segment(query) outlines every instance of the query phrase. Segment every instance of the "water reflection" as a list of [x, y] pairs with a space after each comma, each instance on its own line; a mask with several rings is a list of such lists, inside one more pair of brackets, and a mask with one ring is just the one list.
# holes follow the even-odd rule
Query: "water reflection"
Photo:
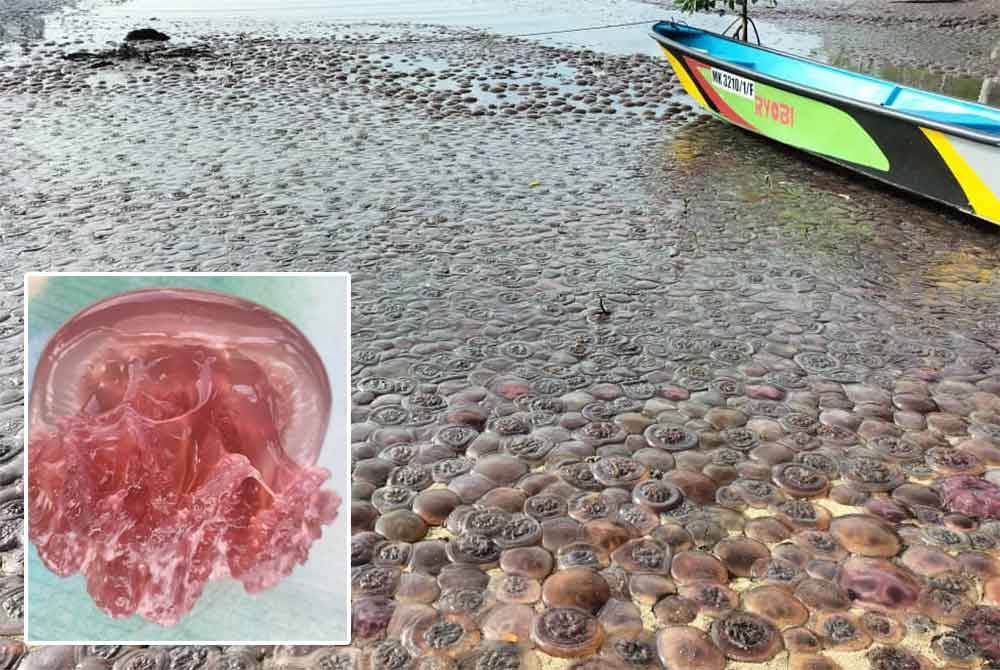
[[948, 73], [934, 72], [927, 68], [910, 65], [898, 65], [877, 58], [863, 57], [842, 52], [834, 55], [829, 61], [831, 65], [853, 71], [872, 75], [911, 87], [993, 106], [1000, 107], [1000, 84], [991, 78], [962, 76]]

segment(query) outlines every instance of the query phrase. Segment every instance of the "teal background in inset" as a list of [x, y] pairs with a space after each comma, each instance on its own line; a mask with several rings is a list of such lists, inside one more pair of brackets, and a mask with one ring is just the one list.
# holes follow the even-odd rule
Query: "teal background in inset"
[[59, 578], [41, 563], [34, 546], [28, 543], [27, 632], [29, 642], [191, 641], [218, 642], [307, 642], [346, 643], [350, 636], [350, 594], [349, 357], [349, 277], [343, 274], [322, 276], [285, 274], [266, 276], [107, 276], [35, 275], [29, 279], [27, 364], [29, 388], [40, 352], [53, 332], [77, 311], [100, 299], [128, 290], [151, 287], [188, 287], [220, 291], [255, 301], [286, 317], [304, 333], [322, 357], [334, 392], [331, 420], [318, 464], [331, 470], [329, 484], [344, 500], [337, 519], [312, 546], [308, 561], [270, 590], [254, 595], [246, 593], [240, 583], [230, 578], [210, 581], [192, 611], [173, 627], [163, 627], [135, 616], [114, 620], [96, 607], [86, 590], [83, 576]]

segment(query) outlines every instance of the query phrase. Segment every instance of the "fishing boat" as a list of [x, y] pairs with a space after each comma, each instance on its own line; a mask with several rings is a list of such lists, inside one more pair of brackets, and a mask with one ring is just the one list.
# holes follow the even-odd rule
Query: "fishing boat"
[[1000, 226], [1000, 109], [916, 89], [832, 66], [671, 21], [658, 22], [651, 31], [687, 93], [710, 112], [728, 122], [911, 192], [949, 205]]

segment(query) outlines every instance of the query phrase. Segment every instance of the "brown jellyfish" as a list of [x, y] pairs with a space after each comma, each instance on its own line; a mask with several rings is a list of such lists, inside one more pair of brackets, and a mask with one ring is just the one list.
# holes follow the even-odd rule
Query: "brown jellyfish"
[[705, 552], [699, 551], [682, 551], [674, 556], [671, 563], [671, 576], [679, 583], [689, 583], [697, 581], [712, 581], [725, 584], [728, 580], [728, 571], [719, 559]]
[[983, 600], [988, 603], [994, 605], [1000, 604], [1000, 577], [990, 577], [983, 582]]
[[689, 470], [673, 470], [666, 476], [666, 481], [679, 489], [685, 498], [699, 504], [707, 505], [714, 503], [717, 486], [712, 479], [700, 472]]
[[805, 571], [808, 576], [813, 578], [822, 580], [835, 581], [839, 574], [840, 567], [838, 562], [824, 559], [813, 559], [808, 562], [805, 567]]
[[696, 603], [700, 610], [711, 616], [715, 616], [736, 608], [739, 602], [739, 596], [731, 589], [724, 585], [709, 581], [701, 581], [681, 585], [678, 590], [680, 595]]
[[827, 529], [831, 521], [832, 514], [824, 507], [802, 499], [794, 499], [786, 501], [778, 502], [773, 506], [776, 514], [776, 518], [793, 530], [805, 530], [809, 529], [823, 531]]
[[660, 526], [660, 519], [656, 512], [650, 509], [634, 503], [627, 503], [619, 507], [615, 518], [617, 522], [632, 530], [638, 535], [646, 535], [651, 533]]
[[763, 580], [774, 584], [792, 586], [805, 577], [802, 568], [791, 562], [781, 558], [772, 558], [755, 562], [751, 569], [752, 577]]
[[577, 567], [558, 571], [549, 576], [542, 585], [542, 599], [547, 607], [574, 607], [590, 612], [595, 612], [603, 606], [611, 597], [610, 589], [606, 581], [592, 569], [585, 567]]
[[774, 544], [788, 539], [792, 536], [789, 528], [773, 517], [759, 517], [746, 522], [745, 533], [748, 537], [766, 544]]
[[892, 643], [900, 641], [905, 637], [906, 631], [904, 624], [886, 613], [875, 611], [868, 611], [861, 615], [860, 622], [865, 631], [876, 641], [884, 643]]
[[359, 644], [380, 640], [384, 638], [390, 621], [396, 608], [396, 603], [390, 598], [382, 596], [361, 597], [352, 600], [352, 640]]
[[1000, 561], [985, 552], [979, 551], [966, 551], [960, 553], [957, 557], [962, 569], [983, 580], [1000, 575]]
[[791, 657], [789, 665], [789, 670], [841, 670], [841, 666], [829, 658], [820, 654], [799, 654]]
[[953, 513], [942, 516], [942, 522], [946, 529], [950, 530], [957, 533], [965, 533], [967, 534], [975, 532], [979, 526], [978, 520], [963, 514]]
[[352, 533], [358, 533], [362, 531], [371, 531], [374, 527], [376, 521], [379, 515], [379, 511], [369, 501], [361, 500], [351, 500], [351, 527]]
[[634, 538], [633, 532], [628, 528], [613, 521], [601, 519], [585, 523], [583, 529], [583, 540], [608, 552], [612, 552], [626, 542]]
[[717, 519], [702, 515], [698, 515], [686, 520], [685, 527], [689, 533], [695, 546], [702, 549], [712, 547], [718, 542], [727, 536], [728, 532]]
[[840, 560], [846, 557], [848, 553], [833, 534], [826, 531], [808, 530], [796, 533], [791, 541], [813, 557], [835, 560]]
[[796, 626], [783, 631], [782, 635], [785, 647], [791, 652], [798, 654], [806, 654], [817, 653], [822, 649], [822, 645], [818, 637], [810, 630], [802, 626]]
[[375, 548], [385, 540], [382, 536], [372, 531], [362, 531], [351, 536], [351, 566], [355, 567], [366, 564], [371, 562], [374, 557]]
[[880, 519], [872, 516], [860, 514], [852, 514], [839, 517], [833, 520], [830, 526], [830, 532], [844, 548], [855, 554], [871, 557], [891, 557], [896, 555], [902, 547], [899, 537], [891, 525]]
[[949, 446], [940, 446], [929, 449], [924, 456], [927, 463], [937, 474], [946, 476], [961, 475], [980, 475], [985, 472], [986, 466], [978, 456], [971, 452], [953, 448]]
[[629, 598], [628, 588], [629, 574], [616, 565], [599, 571], [598, 573], [608, 584], [611, 594], [612, 599], [619, 598]]
[[643, 629], [643, 623], [640, 611], [636, 604], [628, 600], [613, 598], [604, 605], [598, 615], [598, 620], [603, 627], [607, 635], [621, 636], [638, 635]]
[[872, 640], [870, 636], [855, 616], [842, 612], [822, 613], [818, 615], [813, 628], [827, 649], [834, 649], [840, 651], [856, 651], [868, 647]]
[[512, 574], [505, 574], [497, 579], [491, 586], [493, 593], [498, 601], [506, 603], [531, 604], [538, 601], [542, 593], [542, 587], [538, 580]]
[[440, 596], [435, 604], [438, 611], [446, 613], [478, 615], [490, 609], [495, 603], [493, 596], [483, 589], [478, 587], [467, 588], [455, 587], [442, 590]]
[[976, 644], [968, 638], [954, 631], [947, 631], [932, 638], [931, 648], [935, 655], [944, 662], [959, 667], [973, 667], [978, 663], [980, 654]]
[[[414, 670], [458, 670], [458, 665], [455, 659], [444, 656], [426, 656], [415, 659]], [[308, 667], [322, 667], [325, 665], [331, 665], [335, 662], [329, 658], [323, 658], [317, 663], [313, 657], [308, 660], [316, 664]]]
[[415, 666], [415, 660], [399, 639], [387, 639], [369, 650], [366, 666], [374, 670], [409, 670]]
[[772, 480], [785, 494], [798, 498], [809, 498], [820, 497], [826, 494], [829, 488], [829, 479], [820, 471], [800, 463], [782, 463], [773, 467], [771, 473]]
[[472, 472], [487, 478], [502, 486], [511, 485], [528, 472], [528, 464], [514, 456], [507, 454], [491, 454], [482, 457], [477, 460]]
[[796, 584], [794, 594], [796, 598], [809, 608], [821, 611], [840, 611], [848, 609], [851, 605], [851, 599], [850, 592], [827, 580], [811, 578], [804, 578]]
[[866, 512], [890, 523], [896, 524], [912, 517], [911, 510], [903, 505], [885, 497], [871, 497], [864, 505]]
[[888, 492], [900, 485], [906, 480], [906, 475], [897, 465], [885, 462], [879, 459], [863, 456], [859, 456], [846, 460], [841, 468], [843, 477], [862, 490], [870, 492]]
[[931, 488], [927, 486], [911, 482], [907, 482], [902, 484], [892, 491], [891, 496], [892, 499], [908, 507], [920, 506], [934, 508], [940, 508], [941, 504], [940, 496]]
[[[948, 625], [957, 625], [966, 617], [973, 607], [973, 603], [967, 596], [967, 591], [957, 584], [950, 585], [951, 580], [946, 580], [946, 583], [935, 583], [936, 578], [932, 578], [919, 594], [917, 605], [920, 612], [936, 623]], [[949, 573], [944, 573], [941, 577], [945, 576]], [[975, 593], [974, 586], [971, 593]]]
[[571, 498], [568, 502], [568, 513], [570, 517], [582, 523], [610, 517], [617, 513], [618, 507], [599, 492], [583, 492]]
[[539, 493], [526, 499], [523, 506], [523, 513], [524, 513], [540, 522], [564, 516], [568, 510], [568, 505], [566, 500], [562, 497], [546, 493]]
[[803, 625], [808, 619], [809, 613], [805, 606], [795, 597], [789, 588], [776, 585], [762, 585], [749, 590], [742, 594], [742, 605], [745, 610], [769, 620], [780, 629]]
[[611, 555], [612, 563], [621, 567], [628, 572], [649, 572], [661, 574], [669, 573], [671, 558], [671, 552], [669, 547], [655, 540], [646, 538], [632, 539], [616, 549]]
[[634, 573], [628, 577], [628, 591], [635, 601], [649, 605], [653, 604], [665, 595], [677, 593], [676, 585], [667, 577], [660, 575], [645, 573]]
[[442, 567], [437, 577], [439, 584], [443, 591], [454, 589], [485, 589], [490, 578], [476, 565], [464, 564], [449, 564]]
[[759, 616], [746, 612], [735, 610], [722, 615], [711, 624], [710, 634], [713, 641], [727, 658], [738, 661], [760, 662], [769, 660], [783, 650], [783, 640], [777, 628], [769, 621]]
[[461, 614], [442, 614], [438, 616], [417, 621], [403, 632], [402, 640], [407, 649], [415, 656], [442, 656], [450, 658], [460, 658], [467, 655], [476, 649], [481, 639], [479, 627], [471, 617]]
[[690, 623], [698, 616], [699, 604], [693, 600], [679, 595], [667, 595], [655, 604], [652, 611], [657, 620], [664, 625], [677, 625]]
[[751, 577], [751, 569], [754, 562], [758, 560], [770, 558], [771, 554], [766, 545], [756, 540], [739, 537], [723, 539], [714, 546], [714, 552], [731, 574], [740, 577]]
[[648, 468], [640, 462], [631, 458], [622, 456], [606, 456], [590, 464], [595, 478], [601, 483], [609, 487], [631, 487], [648, 476]]
[[672, 522], [666, 522], [659, 526], [650, 533], [651, 538], [663, 543], [671, 548], [672, 552], [676, 553], [690, 549], [694, 546], [693, 539], [690, 534], [684, 526], [678, 523]]
[[973, 609], [960, 623], [956, 628], [956, 631], [975, 643], [986, 658], [991, 660], [1000, 659], [1000, 609], [992, 607], [981, 606]]
[[836, 484], [831, 488], [828, 495], [832, 500], [840, 504], [848, 506], [859, 506], [865, 503], [869, 498], [869, 493], [860, 490], [852, 484]]
[[614, 637], [607, 639], [601, 651], [603, 657], [615, 663], [619, 669], [623, 666], [632, 670], [653, 669], [659, 668], [656, 640], [654, 634], [643, 630], [639, 635]]
[[[488, 492], [481, 497], [477, 504], [486, 507], [496, 507], [513, 514], [522, 511], [526, 500], [528, 496], [523, 490], [510, 487], [498, 487]], [[435, 489], [438, 490], [448, 490], [446, 489]]]
[[386, 631], [386, 638], [400, 640], [404, 632], [418, 622], [437, 618], [440, 613], [435, 611], [433, 607], [416, 603], [399, 603], [395, 609]]
[[378, 566], [369, 564], [352, 569], [351, 577], [352, 597], [373, 596], [393, 596], [398, 588], [401, 572], [399, 568], [394, 566]]
[[580, 540], [583, 534], [582, 525], [575, 520], [568, 517], [558, 517], [541, 521], [542, 537], [542, 546], [549, 551], [557, 551], [566, 545], [574, 543]]
[[591, 568], [597, 570], [607, 568], [610, 564], [610, 555], [604, 549], [585, 542], [574, 542], [560, 547], [556, 553], [556, 561], [560, 569], [579, 567]]
[[408, 563], [412, 549], [412, 544], [404, 542], [382, 541], [375, 547], [371, 561], [374, 565], [403, 566]]
[[475, 652], [460, 662], [459, 670], [539, 670], [540, 665], [537, 654], [527, 646], [508, 641], [487, 640], [483, 642]]
[[487, 639], [514, 642], [524, 645], [530, 638], [535, 613], [531, 606], [520, 604], [500, 604], [489, 610], [481, 619], [481, 627], [483, 636]]
[[905, 550], [900, 558], [900, 563], [918, 575], [930, 576], [944, 572], [957, 571], [961, 569], [959, 561], [939, 548], [919, 544], [910, 546]]
[[501, 554], [499, 563], [500, 567], [505, 573], [519, 575], [525, 577], [539, 580], [543, 579], [551, 573], [554, 565], [554, 560], [551, 553], [544, 548], [535, 546], [536, 547], [518, 547], [504, 550]]
[[610, 658], [593, 657], [576, 661], [569, 666], [567, 670], [622, 670], [622, 665], [620, 661]]
[[887, 645], [872, 648], [866, 655], [871, 670], [928, 670], [929, 664], [927, 660], [920, 656], [900, 647]]
[[894, 610], [904, 610], [915, 606], [920, 590], [920, 584], [915, 576], [884, 559], [875, 558], [853, 557], [844, 562], [839, 581], [841, 587], [849, 594], [856, 604], [862, 607], [873, 607]]
[[684, 500], [684, 496], [679, 487], [671, 483], [655, 479], [647, 479], [634, 486], [632, 496], [635, 503], [645, 507], [656, 513], [662, 513], [677, 507]]
[[547, 654], [561, 658], [571, 658], [592, 655], [600, 648], [604, 640], [604, 631], [597, 619], [591, 614], [579, 608], [567, 607], [550, 607], [535, 616], [531, 629], [531, 639], [540, 650]]
[[688, 626], [667, 626], [657, 633], [657, 650], [661, 663], [667, 668], [689, 670], [724, 670], [726, 663], [725, 656], [707, 635], [699, 629]]
[[[812, 532], [808, 531], [798, 534], [793, 538], [793, 542], [782, 543], [774, 547], [771, 552], [773, 558], [785, 560], [793, 564], [797, 567], [802, 568], [813, 558], [814, 553], [811, 549], [813, 542], [799, 542], [795, 539], [805, 535], [812, 535]], [[828, 534], [822, 533], [818, 533], [827, 537], [834, 546], [837, 546], [835, 541]]]
[[463, 533], [450, 539], [447, 546], [448, 557], [455, 563], [464, 563], [485, 566], [496, 565], [499, 559], [501, 549], [491, 537], [476, 533]]
[[412, 502], [412, 510], [428, 524], [437, 525], [443, 524], [448, 517], [461, 502], [457, 495], [449, 489], [427, 489], [419, 493]]
[[437, 599], [440, 593], [440, 588], [435, 578], [428, 574], [417, 572], [404, 572], [401, 576], [399, 585], [395, 597], [398, 601], [431, 604]]
[[764, 509], [782, 500], [783, 496], [777, 488], [768, 482], [756, 479], [743, 478], [733, 482], [730, 486], [734, 493], [738, 496], [748, 505], [755, 508]]

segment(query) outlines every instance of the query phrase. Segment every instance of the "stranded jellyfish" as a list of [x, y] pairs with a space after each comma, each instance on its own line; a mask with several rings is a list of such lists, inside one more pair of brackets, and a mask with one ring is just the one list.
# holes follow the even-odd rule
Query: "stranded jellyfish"
[[81, 573], [96, 604], [113, 618], [137, 614], [163, 625], [171, 625], [192, 608], [208, 579], [229, 574], [252, 593], [271, 587], [306, 559], [312, 543], [335, 517], [341, 500], [335, 492], [321, 488], [331, 473], [315, 466], [325, 435], [331, 407], [330, 385], [320, 357], [300, 331], [282, 317], [252, 302], [226, 295], [190, 289], [150, 289], [119, 294], [96, 303], [73, 316], [52, 336], [39, 359], [30, 396], [29, 486], [30, 536], [46, 566], [61, 577]]

